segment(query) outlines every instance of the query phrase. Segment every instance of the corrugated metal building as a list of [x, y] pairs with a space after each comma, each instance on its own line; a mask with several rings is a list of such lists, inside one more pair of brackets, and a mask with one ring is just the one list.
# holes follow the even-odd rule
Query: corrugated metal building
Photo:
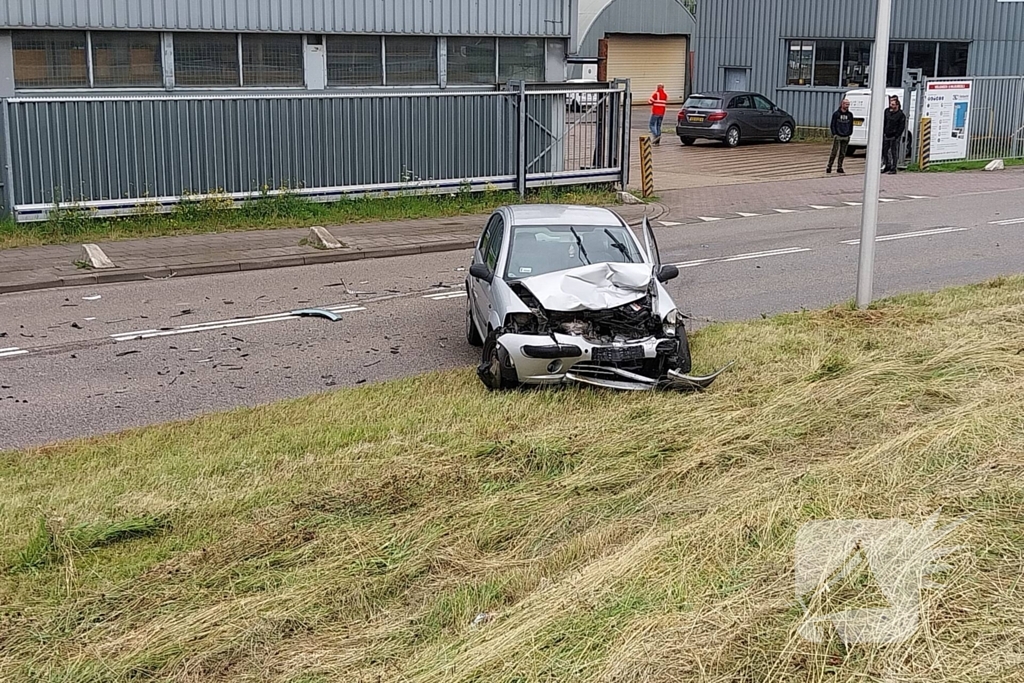
[[601, 39], [608, 40], [608, 79], [629, 79], [638, 103], [646, 101], [646, 95], [652, 92], [658, 83], [664, 83], [672, 102], [681, 102], [688, 93], [690, 82], [689, 56], [692, 37], [696, 29], [693, 0], [580, 0], [579, 35], [578, 56], [584, 58], [598, 58], [598, 44]]
[[[695, 88], [700, 90], [749, 89], [760, 91], [793, 114], [801, 126], [825, 126], [845, 90], [852, 86], [866, 85], [876, 18], [876, 0], [843, 0], [834, 4], [817, 0], [708, 0], [700, 4], [695, 49]], [[894, 0], [888, 73], [889, 85], [900, 87], [905, 69], [921, 69], [925, 77], [999, 76], [1024, 74], [1024, 2], [1000, 0]]]

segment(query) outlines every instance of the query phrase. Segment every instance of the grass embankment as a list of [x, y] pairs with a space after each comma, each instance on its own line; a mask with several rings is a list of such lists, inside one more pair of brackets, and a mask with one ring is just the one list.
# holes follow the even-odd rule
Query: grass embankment
[[[384, 198], [368, 197], [329, 203], [315, 203], [291, 194], [252, 199], [237, 209], [228, 208], [231, 202], [217, 199], [184, 202], [165, 215], [140, 210], [140, 215], [118, 218], [92, 217], [85, 211], [63, 210], [46, 222], [17, 224], [10, 220], [0, 220], [0, 249], [48, 244], [103, 241], [261, 229], [288, 228], [353, 223], [448, 217], [485, 213], [505, 204], [523, 202], [516, 192], [495, 191], [479, 193], [461, 192], [450, 195], [398, 195]], [[543, 188], [529, 192], [526, 201], [532, 203], [559, 203], [605, 205], [615, 203], [615, 193], [605, 186], [570, 188]]]
[[[978, 161], [963, 161], [936, 163], [929, 165], [925, 172], [947, 172], [970, 171], [983, 170], [992, 160], [980, 160]], [[1008, 158], [1003, 160], [1006, 167], [1011, 167], [1024, 165], [1024, 158]], [[917, 171], [921, 170], [919, 164], [911, 164], [907, 170]]]
[[[693, 339], [699, 370], [738, 358], [740, 364], [705, 395], [626, 395], [570, 390], [488, 395], [469, 370], [442, 373], [93, 440], [6, 454], [0, 461], [0, 520], [5, 568], [0, 575], [0, 680], [344, 681], [1019, 681], [1024, 649], [1024, 277], [925, 296], [899, 297], [864, 313], [842, 308], [708, 328]], [[943, 560], [953, 567], [924, 592], [925, 625], [904, 645], [846, 647], [833, 637], [817, 645], [796, 636], [802, 615], [793, 590], [794, 543], [800, 525], [817, 519], [900, 518], [918, 525], [941, 507], [943, 523], [972, 514], [947, 542], [962, 548]], [[855, 572], [824, 612], [877, 603], [881, 594]], [[479, 612], [494, 616], [477, 628], [470, 625]]]

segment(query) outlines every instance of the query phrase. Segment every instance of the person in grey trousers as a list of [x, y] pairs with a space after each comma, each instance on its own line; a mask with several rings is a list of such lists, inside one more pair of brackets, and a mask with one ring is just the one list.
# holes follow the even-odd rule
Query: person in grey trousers
[[833, 144], [828, 164], [826, 170], [826, 174], [831, 174], [833, 166], [838, 157], [837, 173], [841, 175], [845, 174], [844, 163], [854, 126], [854, 116], [849, 109], [850, 101], [845, 98], [841, 103], [840, 108], [833, 113], [831, 124], [831, 133], [833, 137]]

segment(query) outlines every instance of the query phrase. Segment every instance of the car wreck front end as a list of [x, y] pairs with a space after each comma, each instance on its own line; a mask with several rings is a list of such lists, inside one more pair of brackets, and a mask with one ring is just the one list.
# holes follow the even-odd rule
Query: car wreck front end
[[506, 314], [503, 327], [491, 336], [492, 353], [486, 353], [479, 369], [480, 379], [492, 389], [521, 385], [583, 384], [622, 390], [644, 391], [662, 388], [705, 388], [721, 373], [708, 377], [690, 377], [691, 362], [684, 320], [649, 263], [600, 263], [501, 284]]

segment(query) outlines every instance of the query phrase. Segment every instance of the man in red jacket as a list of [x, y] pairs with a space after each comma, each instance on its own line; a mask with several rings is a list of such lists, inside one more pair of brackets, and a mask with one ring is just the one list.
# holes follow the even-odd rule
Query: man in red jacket
[[649, 103], [652, 108], [652, 115], [650, 121], [650, 130], [655, 146], [660, 145], [662, 130], [662, 126], [666, 112], [668, 97], [663, 84], [658, 84], [656, 92], [649, 98]]

